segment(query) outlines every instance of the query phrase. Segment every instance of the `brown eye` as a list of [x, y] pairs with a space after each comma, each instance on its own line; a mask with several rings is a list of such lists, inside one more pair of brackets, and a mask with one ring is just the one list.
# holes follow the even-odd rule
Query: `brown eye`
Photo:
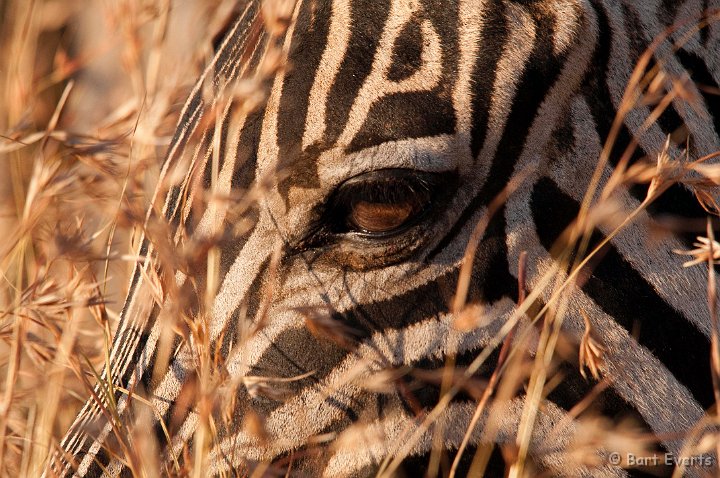
[[293, 247], [297, 251], [306, 251], [340, 243], [346, 244], [351, 249], [359, 244], [364, 248], [373, 245], [370, 241], [378, 241], [378, 247], [401, 246], [411, 241], [420, 242], [421, 225], [429, 226], [430, 215], [446, 203], [457, 187], [457, 174], [453, 171], [433, 173], [409, 169], [384, 169], [357, 175], [338, 185], [325, 202], [318, 206], [316, 220], [310, 224], [306, 233]]
[[334, 233], [356, 233], [369, 237], [382, 237], [402, 232], [417, 222], [427, 210], [430, 204], [435, 187], [434, 175], [411, 170], [395, 169], [397, 170], [382, 170], [360, 175], [347, 181], [340, 186], [330, 202], [329, 211], [332, 217], [332, 228]]
[[365, 201], [360, 201], [354, 205], [349, 218], [350, 223], [358, 229], [370, 233], [385, 233], [397, 229], [407, 222], [414, 210], [413, 204], [407, 202], [396, 204], [376, 203]]

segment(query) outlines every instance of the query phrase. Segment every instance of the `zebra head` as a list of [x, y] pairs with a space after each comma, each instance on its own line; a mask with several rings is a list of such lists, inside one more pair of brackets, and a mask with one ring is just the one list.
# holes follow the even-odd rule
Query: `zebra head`
[[[228, 420], [218, 422], [207, 465], [212, 472], [252, 469], [255, 463], [299, 457], [295, 470], [314, 476], [358, 476], [373, 473], [384, 462], [429, 454], [438, 433], [444, 449], [458, 450], [478, 402], [460, 389], [443, 396], [441, 382], [427, 377], [450, 360], [462, 369], [474, 365], [471, 376], [489, 377], [500, 341], [519, 316], [515, 305], [526, 290], [541, 290], [532, 300], [540, 307], [553, 295], [543, 278], [555, 266], [551, 246], [578, 213], [635, 64], [649, 43], [678, 17], [701, 17], [700, 6], [670, 6], [661, 2], [434, 0], [301, 0], [287, 3], [287, 14], [268, 27], [266, 6], [246, 0], [186, 105], [163, 170], [163, 178], [185, 174], [156, 200], [178, 243], [242, 229], [240, 234], [227, 234], [204, 271], [171, 271], [175, 289], [187, 291], [193, 274], [214, 293], [196, 322], [202, 323], [208, 346], [220, 356], [231, 401]], [[641, 211], [642, 220], [629, 224], [606, 249], [607, 262], [567, 295], [564, 329], [579, 341], [586, 313], [604, 344], [602, 373], [612, 377], [613, 387], [603, 392], [604, 411], [637, 410], [649, 429], [670, 435], [697, 421], [712, 398], [707, 362], [709, 321], [704, 305], [704, 273], [669, 266], [670, 251], [684, 245], [673, 237], [648, 253], [637, 238], [648, 234], [649, 214]], [[146, 237], [140, 252], [151, 259], [137, 267], [112, 349], [111, 381], [128, 390], [143, 388], [154, 408], [154, 424], [168, 460], [196, 444], [200, 413], [181, 399], [203, 353], [195, 338], [174, 338], [160, 373], [156, 367], [168, 322], [162, 316], [179, 297], [152, 297], [148, 271], [164, 269], [152, 240]], [[119, 475], [128, 465], [104, 450], [114, 431], [111, 423], [86, 430], [101, 415], [99, 403], [90, 400], [63, 445], [79, 476]], [[531, 446], [543, 466], [563, 466], [557, 454], [572, 438], [573, 425], [553, 434], [553, 425], [596, 384], [573, 373], [564, 391], [549, 398], [537, 419]], [[681, 107], [678, 99], [669, 108], [694, 140], [691, 153], [695, 158], [719, 148], [717, 129], [703, 119], [712, 113], [710, 102], [700, 102], [698, 111]], [[642, 105], [625, 116], [623, 132], [649, 154], [659, 154], [668, 132], [666, 124], [643, 125], [652, 108]], [[521, 399], [497, 408], [492, 441], [514, 441], [524, 407]], [[689, 41], [682, 52], [717, 83], [719, 72], [705, 60], [720, 36], [714, 28], [703, 43]], [[231, 200], [212, 202], [200, 211], [192, 207], [199, 183], [216, 197], [253, 199], [239, 222]], [[630, 334], [634, 323], [646, 321], [649, 314], [664, 318], [670, 337], [653, 328], [637, 340]], [[252, 82], [267, 95], [251, 108], [232, 93]], [[314, 446], [329, 434], [340, 438], [347, 429], [366, 438], [353, 445]], [[625, 188], [618, 199], [622, 211], [633, 211], [643, 200]], [[391, 374], [390, 389], [379, 392], [367, 384], [380, 373]], [[469, 435], [471, 447], [483, 441], [487, 421], [483, 416]], [[467, 331], [456, 327], [461, 310], [482, 318]], [[265, 440], [247, 431], [248, 416], [261, 417]], [[689, 67], [671, 54], [665, 68], [676, 75]], [[129, 413], [131, 399], [117, 391], [119, 416]], [[61, 474], [68, 472], [70, 460], [58, 459], [53, 465]], [[527, 279], [518, 284], [523, 254], [527, 253]], [[160, 422], [177, 424], [169, 443]], [[662, 446], [679, 452], [683, 441], [670, 438]], [[602, 476], [624, 476], [624, 471], [606, 466]], [[599, 174], [607, 181], [615, 157]], [[702, 363], [699, 371], [683, 376], [683, 371]], [[494, 351], [480, 367], [476, 357]], [[407, 370], [427, 371], [423, 380]], [[281, 67], [267, 66], [279, 56]]]

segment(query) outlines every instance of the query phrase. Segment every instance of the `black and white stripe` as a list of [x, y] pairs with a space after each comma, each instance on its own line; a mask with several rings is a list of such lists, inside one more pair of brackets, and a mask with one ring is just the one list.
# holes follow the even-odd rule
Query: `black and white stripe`
[[[674, 24], [693, 25], [720, 6], [720, 1], [600, 0], [296, 0], [287, 30], [277, 38], [263, 29], [261, 1], [243, 0], [237, 17], [183, 110], [154, 201], [173, 228], [174, 241], [213, 236], [227, 220], [228, 206], [213, 204], [199, 215], [192, 207], [198, 177], [220, 196], [265, 185], [248, 230], [220, 250], [220, 283], [212, 305], [208, 331], [212, 344], [219, 341], [236, 399], [235, 421], [220, 430], [208, 464], [212, 474], [280, 458], [306, 447], [310, 437], [333, 431], [341, 434], [337, 444], [300, 461], [296, 472], [316, 476], [361, 476], [375, 473], [382, 460], [405, 456], [408, 469], [432, 447], [432, 430], [421, 434], [412, 407], [400, 393], [380, 395], [362, 389], [354, 378], [401, 365], [441, 367], [449, 353], [466, 367], [516, 313], [518, 259], [523, 251], [528, 253], [527, 287], [539, 290], [539, 305], [552, 299], [545, 276], [565, 277], [550, 250], [577, 214], [637, 60], [651, 43]], [[699, 268], [682, 269], [683, 259], [671, 252], [685, 246], [680, 236], [646, 247], [655, 214], [671, 212], [691, 217], [700, 214], [690, 191], [677, 185], [613, 239], [583, 285], [566, 294], [564, 329], [575, 339], [584, 333], [583, 310], [606, 347], [602, 372], [614, 385], [600, 397], [607, 414], [633, 411], [661, 438], [665, 450], [680, 453], [685, 435], [714, 403], [709, 366], [710, 321], [705, 302], [706, 273]], [[417, 238], [398, 237], [395, 244], [337, 242], [298, 248], [318, 219], [319, 212], [341, 183], [360, 174], [387, 169], [414, 170], [450, 176], [441, 206]], [[186, 288], [186, 273], [163, 265], [150, 238], [143, 238], [140, 254], [151, 259], [137, 266], [111, 352], [111, 380], [129, 391], [143, 385], [160, 418], [170, 423], [183, 384], [194, 376], [195, 352], [192, 342], [175, 340], [168, 369], [158, 377], [154, 367], [169, 299], [154, 297], [147, 280], [154, 272]], [[691, 106], [677, 97], [659, 121], [642, 130], [652, 108], [641, 105], [628, 113], [601, 179], [606, 182], [627, 143], [638, 141], [638, 156], [657, 156], [669, 135], [682, 126], [690, 139], [691, 160], [720, 149], [720, 99], [688, 82], [686, 88], [702, 100]], [[126, 465], [104, 449], [112, 444], [113, 429], [96, 401], [90, 399], [61, 445], [65, 451], [49, 464], [47, 476], [124, 476]], [[583, 427], [573, 422], [559, 435], [552, 428], [594, 384], [573, 373], [566, 386], [551, 395], [537, 421], [530, 449], [540, 464], [559, 475], [627, 476], [626, 471], [612, 467], [567, 469], [562, 452]], [[672, 79], [688, 77], [716, 89], [720, 83], [720, 24], [714, 23], [688, 38], [680, 27], [659, 43], [654, 59]], [[486, 308], [487, 320], [474, 332], [455, 331], [450, 308], [470, 233], [513, 176], [527, 176], [490, 222], [475, 257], [468, 301]], [[356, 330], [358, 345], [352, 351], [310, 335], [299, 310], [331, 308], [335, 319]], [[522, 398], [496, 407], [479, 422], [471, 440], [473, 447], [489, 439], [486, 430], [496, 429], [495, 442], [514, 442], [523, 407]], [[476, 403], [460, 393], [437, 419], [449, 451], [459, 447]], [[242, 385], [242, 376], [292, 377], [314, 373], [290, 386], [293, 394], [284, 402], [251, 396]], [[269, 96], [259, 108], [248, 112], [228, 100], [237, 81], [257, 77]], [[199, 417], [191, 410], [183, 412], [169, 445], [157, 424], [160, 441], [176, 456], [192, 441]], [[242, 418], [250, 409], [262, 415], [270, 438], [266, 446], [242, 430]], [[639, 206], [646, 192], [640, 187], [620, 191], [618, 207], [627, 214]], [[280, 51], [290, 64], [269, 78], [258, 77], [265, 59]], [[416, 394], [419, 404], [429, 410], [438, 402], [438, 391], [429, 386]], [[262, 331], [243, 342], [243, 332], [265, 312], [270, 321]], [[126, 418], [132, 415], [125, 395], [117, 393], [118, 413]], [[344, 429], [368, 438], [350, 447], [342, 439]], [[166, 190], [166, 179], [183, 167], [184, 180]], [[271, 272], [278, 243], [281, 249], [277, 274]], [[597, 242], [612, 231], [599, 227], [593, 239]], [[684, 144], [671, 144], [669, 153], [679, 157]], [[215, 128], [207, 128], [210, 114], [218, 114]], [[266, 309], [263, 300], [270, 288], [274, 297]]]

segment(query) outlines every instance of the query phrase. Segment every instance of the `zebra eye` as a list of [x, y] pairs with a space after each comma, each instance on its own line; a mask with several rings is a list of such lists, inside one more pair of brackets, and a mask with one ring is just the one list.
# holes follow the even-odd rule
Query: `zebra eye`
[[347, 222], [357, 230], [369, 233], [385, 233], [395, 230], [405, 224], [414, 211], [414, 205], [408, 201], [398, 204], [393, 204], [378, 202], [373, 202], [361, 200], [354, 205]]
[[430, 205], [435, 184], [434, 175], [411, 170], [389, 169], [359, 175], [343, 183], [336, 192], [330, 203], [330, 210], [334, 218], [334, 233], [349, 232], [356, 233], [370, 237], [382, 237], [402, 232], [419, 221]]

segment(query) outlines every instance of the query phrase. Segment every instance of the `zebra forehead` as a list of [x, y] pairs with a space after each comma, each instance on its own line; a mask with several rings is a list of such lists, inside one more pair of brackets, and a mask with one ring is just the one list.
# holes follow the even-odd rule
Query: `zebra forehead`
[[[332, 148], [353, 152], [392, 140], [467, 132], [471, 125], [466, 122], [458, 124], [458, 117], [472, 115], [473, 106], [489, 108], [488, 102], [473, 105], [469, 100], [481, 90], [492, 96], [496, 75], [489, 74], [497, 68], [508, 70], [503, 74], [518, 77], [523, 71], [523, 60], [510, 65], [479, 63], [478, 58], [489, 51], [511, 50], [524, 40], [522, 35], [507, 35], [516, 31], [532, 29], [531, 35], [543, 38], [548, 44], [547, 54], [563, 54], [577, 35], [580, 7], [570, 2], [559, 2], [558, 9], [542, 8], [532, 3], [528, 6], [506, 2], [450, 2], [393, 0], [388, 2], [342, 1], [327, 3], [304, 2], [299, 8], [297, 22], [287, 41], [290, 69], [275, 85], [271, 113], [276, 115], [277, 153], [284, 163], [300, 157], [308, 158], [304, 165], [313, 162], [322, 151]], [[472, 84], [473, 92], [468, 88], [456, 88], [456, 81]]]
[[[287, 216], [293, 206], [305, 208], [343, 180], [369, 169], [400, 167], [427, 170], [459, 170], [482, 174], [490, 158], [484, 157], [485, 165], [472, 170], [483, 141], [490, 156], [496, 137], [487, 130], [501, 131], [506, 116], [507, 104], [530, 56], [520, 52], [526, 39], [536, 37], [543, 46], [534, 61], [551, 64], [550, 57], [563, 57], [577, 38], [581, 8], [574, 1], [559, 2], [557, 10], [532, 3], [524, 5], [511, 2], [415, 1], [396, 0], [381, 2], [356, 1], [304, 2], [298, 4], [294, 26], [285, 40], [290, 68], [275, 79], [265, 117], [259, 144], [256, 177], [268, 171], [282, 170], [273, 207], [279, 215]], [[487, 62], [487, 51], [505, 52], [512, 62], [502, 63], [499, 55]]]
[[[301, 28], [303, 21], [311, 19], [312, 6], [308, 1], [306, 7], [300, 7], [298, 22], [292, 35], [289, 58], [290, 70], [274, 88], [270, 113], [276, 116], [276, 147], [267, 148], [268, 157], [260, 159], [261, 164], [281, 164], [292, 171], [288, 181], [299, 187], [309, 188], [318, 185], [316, 166], [321, 156], [329, 151], [337, 154], [350, 154], [393, 141], [454, 134], [456, 121], [452, 103], [452, 89], [456, 67], [453, 59], [457, 47], [450, 32], [442, 32], [424, 13], [419, 2], [377, 2], [371, 7], [350, 2], [334, 2], [327, 15], [319, 19], [317, 13], [311, 28]], [[353, 7], [359, 8], [363, 17], [353, 22]], [[281, 183], [285, 193], [290, 186]], [[369, 10], [377, 14], [366, 15]]]

